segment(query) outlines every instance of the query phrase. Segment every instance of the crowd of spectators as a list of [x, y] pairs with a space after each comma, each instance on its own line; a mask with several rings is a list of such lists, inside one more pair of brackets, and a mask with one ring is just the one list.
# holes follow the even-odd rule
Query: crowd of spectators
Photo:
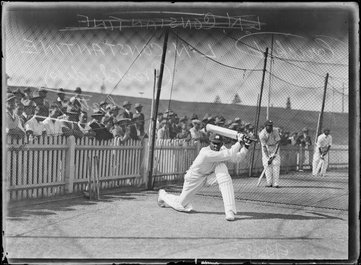
[[[61, 87], [57, 92], [57, 99], [50, 103], [47, 97], [48, 92], [45, 88], [35, 89], [26, 88], [22, 91], [18, 88], [13, 91], [8, 91], [7, 102], [7, 133], [12, 137], [29, 139], [35, 136], [45, 135], [68, 136], [72, 135], [77, 138], [90, 137], [100, 140], [107, 140], [116, 138], [123, 142], [129, 139], [140, 140], [148, 136], [145, 130], [145, 117], [142, 112], [143, 106], [139, 103], [135, 103], [132, 111], [132, 102], [124, 101], [121, 106], [109, 102], [103, 101], [98, 104], [98, 109], [93, 110], [89, 119], [81, 88], [77, 87], [73, 93], [66, 93]], [[209, 138], [209, 133], [205, 129], [207, 124], [212, 124], [245, 133], [252, 137], [255, 133], [255, 128], [251, 123], [244, 121], [239, 117], [232, 119], [227, 119], [221, 115], [215, 116], [207, 114], [201, 119], [195, 112], [188, 117], [184, 116], [179, 117], [171, 108], [163, 112], [159, 112], [156, 121], [156, 139], [182, 139], [186, 141], [192, 140], [207, 143]], [[301, 133], [294, 132], [291, 136], [288, 131], [280, 129], [281, 145], [295, 145], [306, 144], [311, 145], [311, 140], [308, 135], [308, 129], [304, 128]], [[263, 130], [262, 126], [259, 131]]]
[[27, 88], [22, 91], [18, 88], [13, 91], [8, 91], [6, 103], [7, 122], [6, 123], [6, 132], [12, 137], [19, 139], [23, 138], [30, 139], [41, 135], [58, 136], [68, 136], [72, 135], [77, 138], [88, 137], [94, 138], [98, 140], [108, 140], [116, 138], [123, 142], [129, 139], [139, 140], [147, 136], [144, 130], [144, 115], [142, 111], [143, 106], [138, 103], [134, 105], [135, 112], [130, 111], [132, 104], [126, 101], [120, 106], [103, 101], [99, 103], [99, 108], [93, 111], [89, 119], [88, 114], [84, 107], [86, 105], [83, 97], [81, 88], [77, 87], [70, 97], [67, 97], [67, 93], [62, 89], [57, 90], [57, 97], [55, 101], [49, 102], [47, 96], [48, 91], [44, 88], [34, 89]]

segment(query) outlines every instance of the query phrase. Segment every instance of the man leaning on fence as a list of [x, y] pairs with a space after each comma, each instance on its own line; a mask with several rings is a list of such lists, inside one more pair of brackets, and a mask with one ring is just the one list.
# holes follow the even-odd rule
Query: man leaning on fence
[[318, 176], [316, 175], [320, 172], [320, 177], [326, 176], [326, 172], [328, 165], [329, 150], [330, 150], [332, 143], [332, 137], [330, 134], [330, 129], [325, 129], [323, 130], [323, 134], [319, 135], [317, 139], [313, 160], [313, 167], [312, 172], [313, 176]]

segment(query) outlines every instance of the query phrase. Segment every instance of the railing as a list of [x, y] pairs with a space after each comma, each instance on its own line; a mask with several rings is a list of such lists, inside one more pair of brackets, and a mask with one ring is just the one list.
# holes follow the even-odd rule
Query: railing
[[[53, 137], [47, 136], [41, 136], [27, 143], [23, 140], [19, 140], [7, 138], [6, 147], [6, 178], [4, 178], [7, 200], [17, 200], [53, 196], [71, 193], [79, 193], [86, 189], [91, 171], [92, 166], [90, 161], [95, 158], [99, 161], [97, 176], [99, 176], [100, 189], [106, 189], [127, 186], [146, 186], [148, 179], [148, 168], [149, 154], [148, 139], [141, 141], [130, 141], [120, 144], [116, 139], [102, 142], [88, 138], [76, 139], [72, 136], [67, 138], [62, 136]], [[171, 181], [183, 181], [184, 174], [193, 161], [203, 145], [196, 142], [187, 142], [180, 140], [157, 140], [155, 144], [153, 178], [156, 186]], [[299, 169], [300, 156], [301, 150], [296, 146], [281, 146], [281, 173], [286, 173]], [[329, 169], [348, 168], [348, 146], [333, 146], [329, 156]], [[245, 160], [238, 163], [227, 163], [230, 174], [234, 177], [248, 177], [251, 163], [251, 152], [249, 152]], [[258, 175], [263, 170], [261, 150], [259, 144], [255, 148], [253, 168], [253, 175]], [[307, 150], [303, 166], [306, 171], [311, 169], [313, 149]]]

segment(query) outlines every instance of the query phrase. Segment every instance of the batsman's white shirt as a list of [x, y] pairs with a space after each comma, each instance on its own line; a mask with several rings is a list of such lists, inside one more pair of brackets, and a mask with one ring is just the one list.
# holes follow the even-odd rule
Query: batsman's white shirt
[[328, 146], [331, 146], [332, 144], [332, 137], [333, 136], [329, 135], [322, 134], [318, 136], [316, 145], [317, 147], [317, 151], [320, 147], [322, 151], [326, 151]]
[[[204, 177], [214, 172], [216, 166], [221, 162], [229, 161], [237, 159], [237, 154], [241, 146], [239, 142], [237, 142], [229, 149], [223, 146], [219, 151], [215, 151], [211, 150], [210, 146], [204, 147], [201, 149], [198, 155], [190, 167], [187, 173], [189, 172], [194, 176]], [[245, 155], [247, 150], [246, 148], [242, 148], [241, 152], [238, 156], [240, 157]]]

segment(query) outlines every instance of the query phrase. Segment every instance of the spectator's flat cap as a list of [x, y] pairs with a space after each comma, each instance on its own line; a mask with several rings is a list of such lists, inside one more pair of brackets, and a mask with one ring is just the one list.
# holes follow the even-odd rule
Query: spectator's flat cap
[[209, 138], [210, 142], [218, 144], [223, 142], [223, 139], [221, 135], [217, 134], [211, 134]]
[[301, 130], [304, 132], [308, 132], [308, 129], [309, 128], [305, 127]]
[[271, 120], [267, 120], [264, 125], [267, 126], [273, 126], [273, 121]]
[[31, 89], [28, 87], [27, 86], [24, 90], [24, 92], [31, 92]]
[[140, 108], [144, 107], [143, 106], [142, 104], [138, 103], [137, 102], [134, 106], [135, 109]]
[[323, 132], [327, 132], [326, 131], [330, 132], [330, 129], [329, 128], [325, 128], [324, 130], [323, 128]]
[[80, 87], [76, 87], [75, 92], [75, 93], [80, 94], [82, 93], [82, 91]]
[[124, 101], [122, 106], [124, 106], [122, 107], [133, 105], [128, 101]]

